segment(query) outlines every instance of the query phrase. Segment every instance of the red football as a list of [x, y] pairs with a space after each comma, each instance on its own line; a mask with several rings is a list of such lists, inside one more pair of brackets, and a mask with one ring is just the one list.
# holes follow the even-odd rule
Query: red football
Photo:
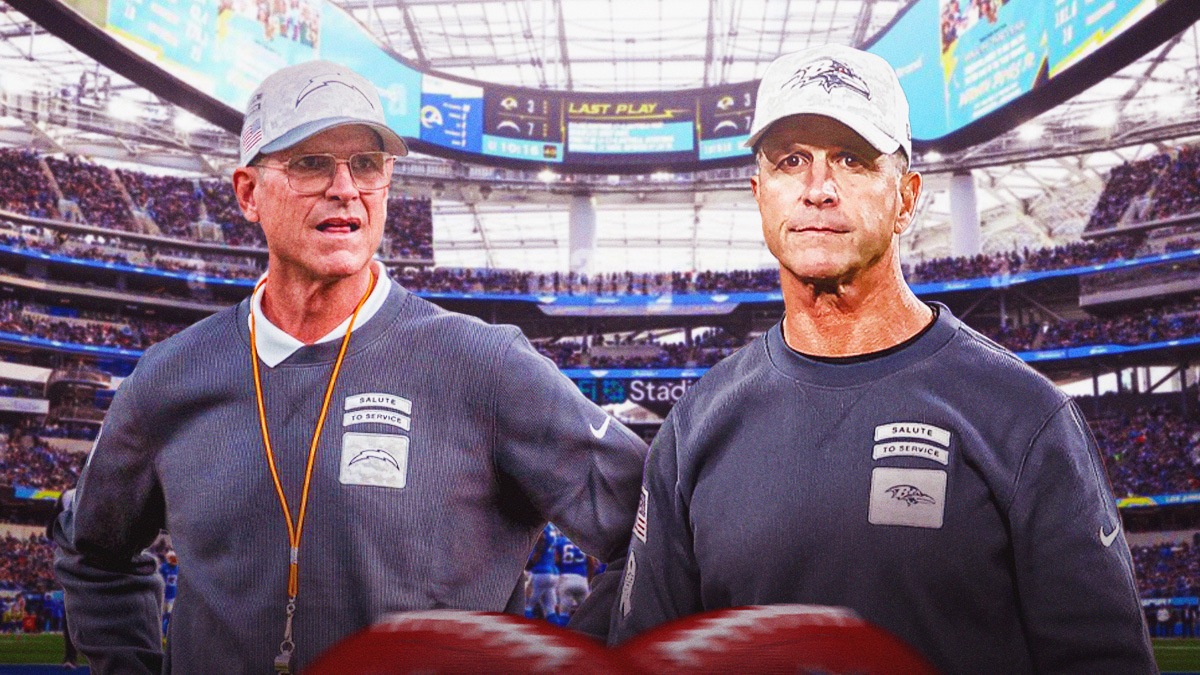
[[648, 673], [682, 672], [697, 673], [785, 673], [931, 675], [939, 672], [913, 649], [886, 631], [862, 620], [853, 611], [842, 608], [805, 605], [775, 605], [724, 609], [691, 616], [665, 624], [622, 645], [614, 656], [630, 667]]
[[452, 610], [431, 610], [388, 615], [373, 626], [348, 637], [333, 646], [305, 669], [305, 675], [388, 675], [405, 673], [440, 674], [467, 673], [533, 673], [537, 672], [608, 673], [619, 671], [604, 646], [584, 636], [538, 621], [506, 614]]

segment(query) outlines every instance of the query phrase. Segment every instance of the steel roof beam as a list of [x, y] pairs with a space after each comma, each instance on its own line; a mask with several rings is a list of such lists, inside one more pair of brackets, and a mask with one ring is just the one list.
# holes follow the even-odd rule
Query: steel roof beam
[[410, 11], [410, 6], [414, 4], [414, 0], [396, 0], [396, 5], [401, 11], [404, 23], [417, 58], [417, 62], [422, 68], [427, 69], [430, 67], [430, 63], [424, 51], [421, 40], [418, 34], [415, 22]]

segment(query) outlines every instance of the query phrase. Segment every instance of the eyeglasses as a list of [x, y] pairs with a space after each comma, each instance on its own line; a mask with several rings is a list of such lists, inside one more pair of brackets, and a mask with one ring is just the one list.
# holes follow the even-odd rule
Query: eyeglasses
[[261, 163], [255, 166], [286, 171], [289, 186], [300, 195], [311, 195], [325, 192], [332, 185], [338, 166], [343, 163], [347, 163], [354, 186], [359, 190], [370, 191], [382, 189], [390, 183], [395, 157], [384, 151], [354, 153], [347, 159], [341, 159], [332, 154], [317, 154], [301, 155], [290, 158], [284, 165], [276, 165]]

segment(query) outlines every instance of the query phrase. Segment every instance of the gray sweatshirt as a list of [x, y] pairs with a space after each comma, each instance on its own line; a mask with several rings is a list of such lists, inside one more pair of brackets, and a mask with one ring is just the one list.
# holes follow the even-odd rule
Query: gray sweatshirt
[[[491, 325], [437, 308], [395, 285], [380, 311], [353, 333], [320, 441], [300, 555], [295, 665], [302, 666], [341, 638], [374, 622], [386, 612], [440, 608], [520, 611], [521, 575], [531, 545], [546, 520], [553, 520], [585, 551], [607, 561], [623, 553], [636, 508], [646, 445], [590, 402], [513, 327]], [[56, 564], [78, 646], [98, 672], [269, 673], [284, 631], [289, 541], [259, 430], [244, 301], [151, 348], [118, 391], [79, 484], [74, 506], [60, 518], [55, 537], [62, 549]], [[283, 487], [294, 516], [298, 510], [308, 449], [340, 340], [302, 348], [273, 369], [262, 368], [266, 415]], [[161, 654], [158, 579], [151, 557], [142, 553], [162, 528], [169, 530], [179, 561], [179, 585], [164, 662]]]
[[619, 642], [673, 618], [714, 609], [758, 604], [797, 603], [845, 606], [910, 643], [946, 673], [1147, 673], [1155, 671], [1121, 523], [1095, 443], [1074, 403], [1051, 383], [941, 308], [933, 326], [908, 344], [871, 358], [831, 363], [804, 357], [786, 346], [779, 326], [708, 372], [674, 408], [653, 443], [646, 469], [643, 513], [636, 521], [621, 599], [614, 609], [610, 641]]

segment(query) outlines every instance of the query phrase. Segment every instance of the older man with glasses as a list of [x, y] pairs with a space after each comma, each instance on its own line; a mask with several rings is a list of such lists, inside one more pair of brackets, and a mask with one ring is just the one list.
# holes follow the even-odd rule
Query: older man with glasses
[[[520, 612], [522, 571], [530, 546], [546, 521], [551, 519], [588, 553], [609, 560], [623, 552], [636, 512], [645, 444], [598, 409], [512, 326], [495, 326], [442, 310], [401, 289], [372, 258], [381, 241], [394, 160], [408, 152], [403, 140], [386, 125], [377, 92], [366, 79], [336, 64], [317, 61], [286, 68], [270, 76], [249, 99], [233, 185], [245, 217], [263, 227], [269, 252], [268, 270], [248, 299], [151, 348], [119, 389], [81, 479], [73, 507], [57, 522], [58, 576], [66, 589], [74, 638], [96, 672], [288, 672], [302, 667], [332, 643], [390, 612], [442, 608]], [[152, 557], [142, 552], [165, 527], [179, 558], [179, 588], [164, 655], [159, 626], [159, 584]]]

